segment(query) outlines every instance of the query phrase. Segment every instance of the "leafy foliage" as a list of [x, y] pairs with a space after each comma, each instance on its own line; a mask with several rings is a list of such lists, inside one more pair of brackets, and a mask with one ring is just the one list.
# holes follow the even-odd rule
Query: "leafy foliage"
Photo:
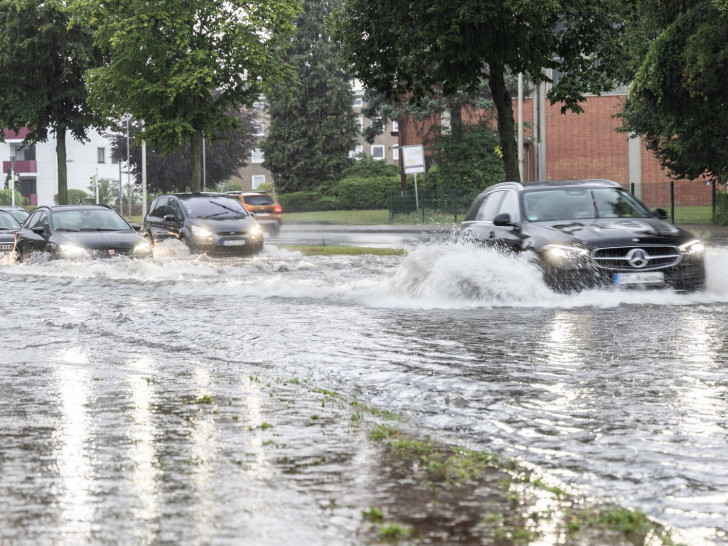
[[203, 136], [211, 142], [220, 136], [242, 128], [239, 118], [230, 114], [242, 105], [249, 106], [275, 82], [289, 79], [291, 72], [282, 59], [282, 52], [293, 30], [293, 21], [299, 9], [299, 0], [208, 0], [204, 2], [181, 2], [177, 0], [117, 0], [113, 2], [98, 2], [94, 0], [77, 0], [85, 16], [96, 29], [95, 39], [109, 59], [105, 65], [90, 71], [88, 81], [91, 90], [90, 101], [95, 109], [111, 119], [121, 119], [126, 112], [145, 122], [143, 138], [166, 153], [190, 145], [191, 169], [186, 181], [193, 190], [199, 190], [201, 181], [201, 144]]
[[[255, 114], [251, 111], [247, 110], [236, 115], [240, 121], [241, 129], [222, 134], [210, 144], [206, 143], [204, 152], [205, 158], [205, 181], [208, 189], [236, 175], [239, 168], [245, 165], [255, 144], [254, 133]], [[147, 147], [147, 187], [151, 193], [163, 193], [179, 191], [187, 191], [191, 168], [190, 145], [166, 153], [162, 147], [151, 145]], [[130, 124], [130, 160], [131, 172], [139, 184], [142, 177], [142, 154], [140, 142], [141, 123], [133, 120]], [[127, 135], [125, 126], [117, 126], [114, 131], [106, 135], [112, 142], [112, 160], [125, 162], [127, 157]]]
[[478, 192], [495, 183], [504, 181], [505, 174], [502, 161], [495, 151], [499, 141], [497, 134], [485, 120], [475, 125], [462, 124], [458, 130], [439, 135], [431, 145], [437, 159], [436, 169], [431, 168], [428, 174], [430, 182], [439, 190], [449, 191], [456, 189], [462, 192]]
[[353, 146], [357, 132], [348, 75], [340, 68], [337, 44], [331, 40], [324, 21], [334, 2], [329, 0], [304, 0], [304, 8], [296, 23], [296, 36], [286, 53], [286, 59], [295, 70], [295, 81], [278, 84], [269, 96], [268, 107], [270, 122], [268, 133], [261, 146], [265, 157], [263, 165], [272, 172], [278, 189], [282, 192], [310, 190], [325, 181], [334, 180], [350, 162], [348, 155]]
[[368, 86], [392, 98], [408, 98], [418, 102], [438, 90], [448, 97], [460, 91], [474, 92], [483, 78], [488, 83], [497, 113], [497, 120], [506, 177], [517, 181], [519, 177], [511, 94], [506, 83], [506, 73], [524, 73], [535, 83], [548, 80], [544, 68], [558, 69], [563, 75], [549, 93], [550, 100], [564, 103], [563, 109], [580, 111], [579, 103], [587, 92], [596, 93], [612, 87], [621, 70], [623, 4], [618, 0], [571, 0], [492, 2], [481, 0], [418, 0], [348, 0], [336, 16], [337, 37], [342, 40], [344, 57], [352, 64], [354, 73]]
[[649, 47], [636, 74], [622, 118], [624, 129], [643, 136], [648, 149], [654, 151], [663, 166], [671, 170], [675, 177], [694, 179], [707, 174], [724, 181], [728, 178], [728, 157], [725, 153], [725, 143], [728, 138], [728, 88], [724, 85], [728, 75], [728, 13], [709, 0], [691, 2], [687, 8], [680, 2], [666, 2], [652, 19], [644, 23], [653, 27], [658, 22], [666, 22], [664, 29]]
[[60, 203], [67, 203], [66, 133], [70, 133], [78, 141], [85, 141], [88, 128], [102, 126], [102, 121], [91, 112], [86, 103], [88, 95], [85, 78], [86, 71], [98, 65], [100, 58], [98, 52], [94, 47], [89, 27], [76, 20], [64, 0], [49, 0], [42, 2], [35, 0], [0, 1], [0, 73], [4, 76], [0, 95], [0, 126], [16, 130], [26, 127], [29, 131], [25, 143], [46, 142], [49, 132], [55, 134], [57, 143], [58, 193]]

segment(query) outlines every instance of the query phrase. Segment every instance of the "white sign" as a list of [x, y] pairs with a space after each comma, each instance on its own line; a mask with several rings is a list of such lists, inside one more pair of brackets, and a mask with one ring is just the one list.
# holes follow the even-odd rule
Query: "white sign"
[[425, 173], [425, 168], [423, 147], [419, 145], [402, 146], [404, 170], [406, 174], [421, 173]]

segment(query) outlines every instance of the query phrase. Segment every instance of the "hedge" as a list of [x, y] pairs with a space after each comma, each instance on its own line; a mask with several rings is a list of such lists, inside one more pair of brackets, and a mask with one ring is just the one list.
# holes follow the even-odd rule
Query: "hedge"
[[400, 189], [400, 181], [398, 177], [350, 177], [344, 179], [339, 182], [338, 187], [339, 203], [343, 209], [356, 209], [361, 210], [384, 209], [388, 208], [388, 199], [391, 191]]

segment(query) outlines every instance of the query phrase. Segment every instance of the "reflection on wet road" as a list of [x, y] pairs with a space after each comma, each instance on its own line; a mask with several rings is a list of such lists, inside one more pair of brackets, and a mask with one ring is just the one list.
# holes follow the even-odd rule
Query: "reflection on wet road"
[[[0, 353], [0, 543], [43, 544], [141, 543], [356, 544], [356, 510], [342, 502], [336, 517], [313, 501], [286, 471], [293, 457], [318, 458], [302, 440], [318, 433], [317, 448], [330, 454], [360, 500], [367, 498], [366, 453], [359, 460], [337, 459], [336, 430], [313, 427], [311, 415], [325, 411], [290, 385], [299, 381], [405, 414], [424, 431], [466, 445], [521, 458], [581, 492], [631, 505], [686, 531], [692, 542], [728, 542], [728, 279], [728, 250], [710, 249], [708, 255], [709, 288], [704, 294], [684, 295], [666, 291], [593, 291], [571, 296], [551, 294], [528, 261], [456, 245], [436, 244], [418, 246], [405, 257], [307, 257], [269, 245], [262, 255], [235, 261], [191, 257], [173, 246], [159, 249], [154, 260], [0, 264], [3, 343]], [[336, 486], [321, 480], [316, 486], [334, 497]], [[307, 478], [316, 482], [316, 470], [310, 469]]]

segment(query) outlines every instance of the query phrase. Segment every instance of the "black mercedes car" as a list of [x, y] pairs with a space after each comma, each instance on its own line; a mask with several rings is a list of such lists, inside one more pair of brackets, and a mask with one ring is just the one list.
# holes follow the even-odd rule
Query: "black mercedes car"
[[496, 247], [509, 252], [531, 251], [543, 271], [545, 281], [555, 291], [566, 292], [588, 288], [615, 285], [649, 287], [669, 286], [679, 290], [692, 291], [702, 289], [705, 283], [704, 244], [688, 232], [665, 222], [667, 215], [661, 208], [650, 212], [641, 202], [615, 182], [604, 180], [519, 183], [505, 182], [489, 187], [475, 199], [459, 229], [458, 239]]
[[235, 197], [221, 193], [179, 193], [160, 196], [152, 202], [143, 224], [144, 235], [153, 247], [167, 239], [178, 239], [188, 246], [191, 253], [203, 253], [226, 256], [254, 253], [262, 250], [264, 243], [262, 229], [251, 215]]
[[110, 207], [103, 205], [61, 205], [40, 207], [33, 211], [15, 237], [15, 247], [20, 260], [24, 262], [30, 260], [34, 253], [62, 259], [105, 258], [124, 256], [137, 258], [150, 257], [151, 249], [147, 241], [126, 220]]
[[13, 254], [15, 245], [15, 233], [22, 228], [21, 227], [17, 220], [8, 212], [0, 209], [0, 259], [12, 254]]

